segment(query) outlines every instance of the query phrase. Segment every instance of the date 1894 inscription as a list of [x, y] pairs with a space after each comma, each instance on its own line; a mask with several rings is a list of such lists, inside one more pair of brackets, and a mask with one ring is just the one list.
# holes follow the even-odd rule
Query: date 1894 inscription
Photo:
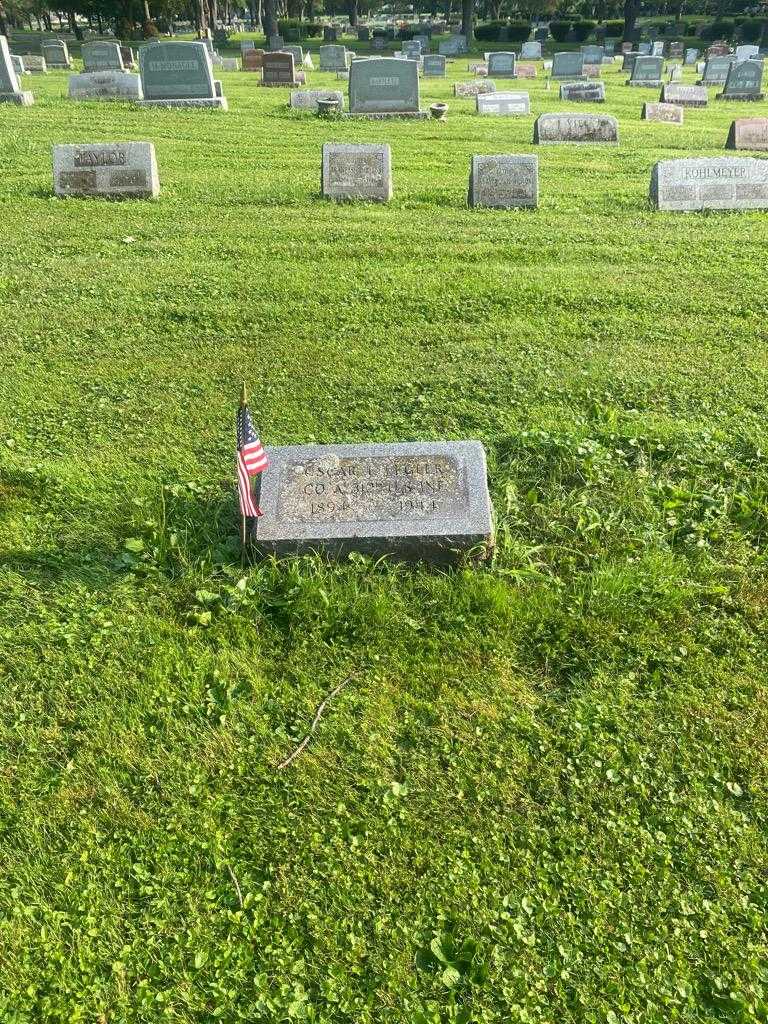
[[317, 459], [284, 466], [277, 513], [287, 522], [363, 522], [405, 518], [420, 519], [458, 510], [467, 501], [467, 485], [456, 459], [443, 455], [409, 456]]

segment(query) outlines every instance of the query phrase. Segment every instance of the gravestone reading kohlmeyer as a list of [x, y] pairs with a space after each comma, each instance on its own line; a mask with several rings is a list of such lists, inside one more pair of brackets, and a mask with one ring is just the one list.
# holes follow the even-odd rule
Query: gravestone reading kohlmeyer
[[338, 557], [354, 551], [368, 555], [443, 562], [454, 561], [463, 552], [493, 544], [492, 511], [488, 490], [485, 451], [478, 441], [389, 444], [309, 445], [266, 449], [271, 465], [259, 478], [258, 502], [263, 514], [256, 522], [253, 543], [259, 553], [280, 555], [316, 551]]
[[542, 47], [540, 42], [536, 41], [532, 41], [528, 42], [523, 42], [520, 55], [521, 59], [541, 59], [542, 55]]
[[361, 199], [388, 202], [393, 194], [390, 145], [381, 144], [324, 143], [322, 149], [322, 164], [321, 191], [323, 196], [338, 200]]
[[560, 99], [575, 102], [588, 102], [601, 103], [605, 102], [605, 84], [601, 81], [595, 82], [584, 82], [564, 83], [560, 85]]
[[715, 57], [711, 57], [706, 61], [704, 71], [702, 77], [697, 84], [704, 85], [725, 84], [733, 60], [731, 56], [719, 56]]
[[768, 209], [768, 160], [739, 157], [705, 157], [665, 160], [654, 165], [651, 178], [650, 197], [652, 204], [660, 210], [679, 211], [696, 211], [705, 209], [734, 210]]
[[446, 56], [438, 54], [426, 54], [423, 59], [422, 71], [424, 77], [439, 77], [444, 78], [446, 75]]
[[684, 108], [675, 104], [659, 102], [660, 103], [646, 103], [643, 105], [641, 118], [644, 120], [662, 122], [676, 124], [683, 124], [684, 116]]
[[572, 79], [576, 80], [584, 77], [584, 61], [583, 54], [579, 52], [568, 51], [560, 52], [554, 54], [551, 76], [554, 79]]
[[673, 83], [664, 85], [660, 96], [661, 102], [674, 104], [685, 107], [706, 107], [708, 102], [708, 95], [706, 87], [701, 86], [685, 85]]
[[618, 122], [612, 115], [596, 114], [548, 113], [540, 115], [534, 123], [533, 144], [579, 143], [618, 143]]
[[119, 44], [106, 41], [95, 41], [82, 43], [82, 56], [85, 72], [102, 71], [108, 70], [123, 71], [124, 67], [121, 50]]
[[469, 207], [514, 208], [536, 208], [538, 204], [538, 157], [530, 155], [474, 155], [471, 160], [468, 199]]
[[226, 99], [222, 96], [220, 83], [214, 80], [210, 58], [204, 42], [163, 41], [142, 47], [139, 52], [141, 81], [144, 99], [137, 102], [146, 106], [179, 106], [228, 108]]
[[733, 63], [729, 70], [723, 92], [717, 94], [716, 98], [722, 100], [747, 101], [759, 101], [764, 99], [764, 94], [761, 90], [763, 70], [763, 61], [749, 59], [740, 63]]
[[639, 56], [634, 60], [631, 76], [627, 84], [631, 86], [660, 87], [663, 70], [663, 58], [656, 56]]
[[735, 120], [731, 124], [726, 144], [727, 149], [755, 151], [768, 151], [768, 118], [744, 118]]
[[277, 87], [294, 86], [298, 84], [296, 76], [293, 54], [285, 52], [270, 52], [263, 55], [262, 70], [262, 85], [266, 87]]
[[476, 112], [481, 115], [504, 116], [522, 116], [530, 113], [530, 97], [528, 92], [496, 92], [485, 95], [479, 94], [476, 98]]
[[329, 71], [333, 72], [341, 70], [347, 70], [348, 65], [346, 48], [342, 45], [324, 45], [319, 47], [320, 63], [320, 71]]
[[393, 58], [373, 58], [352, 63], [349, 81], [349, 95], [350, 115], [361, 115], [376, 118], [400, 117], [425, 118], [428, 114], [419, 110], [419, 88], [418, 65], [412, 61], [404, 61]]
[[289, 104], [292, 109], [307, 110], [317, 113], [319, 100], [335, 103], [338, 111], [344, 111], [344, 97], [342, 92], [328, 89], [312, 90], [291, 91]]
[[500, 51], [489, 52], [488, 59], [488, 68], [487, 72], [489, 76], [501, 78], [516, 78], [515, 65], [516, 58], [514, 52]]
[[21, 90], [17, 74], [14, 69], [6, 36], [0, 36], [0, 103], [11, 103], [21, 106], [31, 106], [34, 102], [34, 98], [31, 92]]
[[53, 160], [54, 191], [57, 197], [77, 196], [81, 197], [154, 198], [159, 194], [159, 179], [153, 143], [145, 142], [118, 142], [71, 145], [54, 145]]
[[91, 72], [70, 75], [68, 79], [68, 94], [70, 100], [117, 100], [134, 101], [142, 99], [140, 76], [114, 70], [108, 70], [99, 72]]
[[54, 70], [67, 69], [72, 68], [71, 60], [66, 43], [58, 39], [57, 41], [45, 42], [41, 44], [41, 53], [46, 62], [47, 67]]

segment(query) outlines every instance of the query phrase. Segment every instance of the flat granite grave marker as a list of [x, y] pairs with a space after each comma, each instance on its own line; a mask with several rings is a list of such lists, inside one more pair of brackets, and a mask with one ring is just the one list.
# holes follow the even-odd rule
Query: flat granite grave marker
[[33, 75], [39, 74], [43, 75], [48, 73], [47, 65], [45, 60], [41, 55], [25, 54], [24, 57], [25, 68]]
[[744, 118], [735, 120], [731, 124], [726, 144], [727, 149], [759, 151], [768, 151], [768, 118]]
[[590, 102], [601, 103], [605, 102], [605, 84], [601, 81], [597, 82], [584, 82], [564, 83], [560, 85], [560, 99], [575, 102]]
[[49, 69], [70, 69], [72, 64], [66, 43], [59, 40], [57, 41], [45, 42], [41, 44], [41, 53]]
[[148, 142], [118, 142], [54, 146], [53, 157], [54, 193], [59, 197], [70, 197], [155, 198], [159, 193], [159, 179], [153, 144]]
[[347, 70], [348, 66], [347, 51], [345, 46], [341, 45], [324, 45], [319, 47], [320, 65], [320, 71], [327, 71], [334, 72], [342, 70]]
[[684, 110], [682, 106], [669, 103], [660, 102], [656, 103], [646, 103], [643, 105], [641, 118], [644, 120], [662, 122], [676, 124], [683, 124], [684, 118]]
[[663, 70], [663, 58], [656, 56], [638, 56], [635, 60], [632, 69], [631, 76], [627, 84], [631, 86], [660, 87]]
[[294, 109], [311, 111], [316, 113], [318, 109], [318, 101], [332, 102], [336, 104], [337, 109], [340, 113], [344, 108], [344, 97], [341, 91], [326, 89], [319, 89], [315, 90], [308, 90], [292, 91], [290, 95], [289, 106]]
[[695, 211], [707, 209], [732, 210], [768, 209], [768, 161], [743, 157], [705, 157], [667, 160], [656, 163], [651, 173], [650, 200], [657, 209], [671, 211]]
[[93, 41], [82, 43], [82, 56], [85, 73], [110, 70], [125, 71], [120, 45], [107, 41]]
[[763, 61], [749, 59], [740, 63], [733, 63], [729, 70], [723, 92], [717, 94], [716, 98], [720, 100], [749, 101], [759, 101], [764, 99], [764, 94], [761, 90], [763, 70]]
[[323, 196], [337, 200], [360, 199], [387, 202], [393, 195], [390, 145], [384, 144], [324, 143], [322, 149], [322, 167], [321, 190]]
[[528, 42], [523, 42], [520, 55], [521, 59], [532, 59], [536, 60], [542, 58], [542, 47], [540, 42], [536, 41], [532, 41]]
[[34, 98], [31, 92], [21, 90], [17, 75], [12, 62], [8, 42], [5, 36], [0, 36], [0, 103], [10, 103], [21, 106], [30, 106], [34, 104]]
[[480, 81], [472, 82], [454, 83], [454, 97], [475, 97], [479, 95], [495, 93], [496, 89], [495, 82], [486, 79]]
[[476, 112], [481, 115], [514, 116], [526, 115], [530, 113], [530, 97], [528, 92], [497, 92], [489, 94], [478, 94], [476, 98]]
[[109, 70], [98, 72], [91, 72], [70, 75], [68, 79], [68, 98], [74, 100], [117, 100], [134, 101], [142, 99], [141, 81], [139, 76], [121, 71]]
[[446, 56], [439, 54], [426, 54], [423, 59], [422, 72], [424, 77], [440, 77], [444, 78], [446, 75]]
[[487, 72], [489, 76], [503, 78], [516, 78], [516, 71], [515, 67], [516, 59], [514, 52], [500, 51], [489, 52], [488, 59], [488, 65]]
[[399, 60], [392, 58], [373, 58], [352, 63], [349, 81], [349, 95], [350, 115], [360, 115], [375, 118], [403, 117], [410, 118], [425, 118], [430, 115], [419, 110], [419, 79], [418, 66], [415, 62]]
[[516, 69], [517, 78], [530, 79], [537, 77], [537, 69], [535, 65], [530, 64], [518, 63]]
[[481, 442], [474, 441], [385, 444], [314, 445], [267, 448], [271, 466], [259, 477], [258, 501], [263, 514], [255, 523], [253, 542], [258, 553], [281, 555], [318, 551], [338, 558], [354, 551], [373, 556], [391, 555], [403, 559], [451, 562], [473, 548], [493, 546], [492, 510], [488, 491], [485, 452]]
[[137, 101], [144, 106], [169, 106], [212, 107], [228, 110], [227, 102], [221, 93], [221, 85], [214, 80], [210, 58], [205, 42], [164, 41], [145, 46], [139, 51], [141, 80], [144, 99]]
[[546, 113], [539, 116], [534, 123], [533, 144], [579, 143], [603, 143], [618, 144], [618, 122], [614, 116], [603, 114]]
[[550, 75], [554, 79], [572, 79], [576, 80], [585, 77], [584, 66], [584, 55], [579, 52], [565, 51], [556, 53], [554, 55], [552, 67]]
[[538, 204], [538, 157], [530, 155], [502, 155], [474, 155], [471, 160], [468, 200], [469, 207], [516, 208], [536, 208]]
[[662, 103], [668, 103], [686, 107], [706, 107], [708, 102], [707, 87], [677, 84], [665, 84], [662, 89], [660, 99]]

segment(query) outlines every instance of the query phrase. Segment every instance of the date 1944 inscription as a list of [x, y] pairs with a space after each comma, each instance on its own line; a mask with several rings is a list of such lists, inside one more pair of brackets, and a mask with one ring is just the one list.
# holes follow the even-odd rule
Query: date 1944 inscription
[[467, 485], [457, 459], [442, 455], [370, 457], [316, 459], [285, 465], [281, 479], [278, 516], [286, 521], [299, 523], [318, 522], [365, 522], [386, 520], [427, 518], [461, 510], [468, 502]]

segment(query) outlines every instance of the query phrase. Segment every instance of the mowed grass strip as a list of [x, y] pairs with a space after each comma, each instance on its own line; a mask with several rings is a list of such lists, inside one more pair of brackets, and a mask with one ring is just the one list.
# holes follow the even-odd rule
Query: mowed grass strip
[[[287, 90], [259, 89], [256, 74], [221, 74], [230, 112], [141, 110], [120, 104], [68, 103], [64, 73], [31, 78], [34, 108], [0, 107], [0, 443], [1, 901], [0, 1010], [7, 1021], [346, 1022], [350, 1023], [766, 1021], [766, 528], [766, 214], [655, 214], [646, 203], [651, 166], [658, 158], [720, 154], [733, 117], [768, 115], [768, 104], [722, 104], [686, 111], [684, 127], [640, 122], [640, 106], [659, 92], [626, 87], [618, 66], [605, 69], [606, 105], [562, 104], [543, 77], [497, 85], [531, 92], [531, 119], [475, 117], [473, 100], [452, 98], [452, 83], [472, 78], [457, 60], [444, 81], [422, 80], [422, 103], [448, 101], [447, 124], [323, 120], [287, 111]], [[487, 446], [499, 541], [492, 564], [445, 573], [354, 558], [335, 566], [315, 557], [240, 568], [233, 468], [234, 410], [243, 376], [266, 444], [479, 437]], [[52, 144], [137, 139], [156, 143], [162, 191], [155, 204], [53, 199]], [[389, 205], [331, 205], [318, 198], [322, 141], [390, 142], [396, 195]], [[539, 153], [540, 209], [516, 212], [467, 210], [465, 193], [472, 153]], [[565, 109], [614, 113], [621, 123], [619, 147], [531, 146], [533, 115]], [[283, 773], [275, 768], [303, 736], [323, 695], [353, 672], [304, 753]], [[334, 76], [312, 72], [309, 85], [337, 87]]]

